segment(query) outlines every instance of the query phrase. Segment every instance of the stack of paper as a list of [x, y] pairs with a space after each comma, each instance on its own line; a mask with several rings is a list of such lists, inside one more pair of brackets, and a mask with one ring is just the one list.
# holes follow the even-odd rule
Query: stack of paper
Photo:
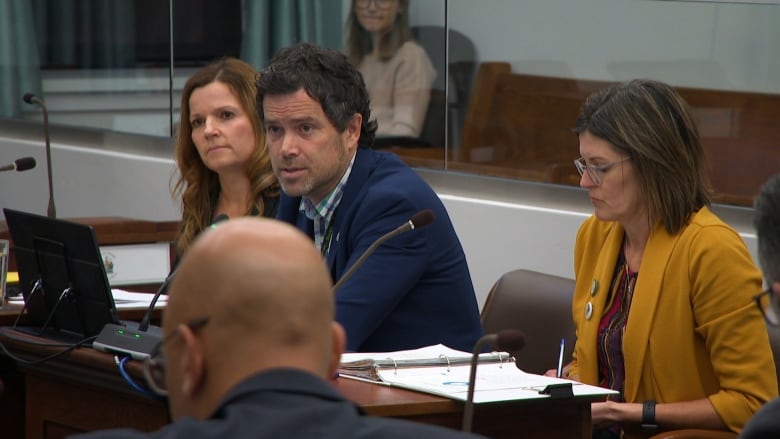
[[[142, 308], [148, 308], [154, 295], [150, 293], [134, 292], [118, 289], [112, 289], [112, 293], [114, 300], [117, 309]], [[8, 305], [14, 305], [23, 306], [24, 302], [22, 294], [8, 298]], [[161, 295], [155, 305], [155, 309], [164, 308], [167, 304], [168, 295]]]
[[[136, 308], [148, 308], [154, 295], [150, 293], [132, 292], [120, 289], [112, 288], [112, 294], [114, 299], [115, 305], [117, 309]], [[168, 295], [161, 295], [155, 304], [155, 308], [164, 308], [167, 304]]]

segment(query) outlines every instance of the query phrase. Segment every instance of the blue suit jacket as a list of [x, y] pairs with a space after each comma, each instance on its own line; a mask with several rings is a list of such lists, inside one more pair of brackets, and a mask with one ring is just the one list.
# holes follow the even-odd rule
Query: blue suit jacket
[[[341, 201], [333, 217], [333, 234], [326, 259], [335, 283], [376, 239], [406, 222], [416, 213], [430, 208], [436, 216], [432, 224], [394, 237], [380, 246], [336, 293], [336, 318], [345, 328], [347, 335], [347, 350], [374, 352], [408, 349], [441, 343], [456, 349], [471, 351], [482, 333], [477, 302], [464, 253], [445, 208], [430, 186], [393, 154], [378, 152], [360, 147], [358, 151]], [[299, 209], [301, 199], [282, 194], [277, 218], [295, 225], [312, 237], [313, 224]]]

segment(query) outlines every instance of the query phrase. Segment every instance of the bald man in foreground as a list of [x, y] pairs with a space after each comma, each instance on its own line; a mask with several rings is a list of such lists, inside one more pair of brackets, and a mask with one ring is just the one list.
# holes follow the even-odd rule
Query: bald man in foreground
[[334, 319], [334, 303], [331, 280], [321, 256], [310, 239], [291, 226], [274, 220], [249, 217], [232, 220], [202, 234], [182, 259], [172, 284], [162, 327], [165, 337], [148, 370], [152, 389], [168, 394], [173, 423], [150, 434], [128, 430], [110, 430], [83, 435], [78, 438], [238, 438], [372, 438], [423, 437], [428, 438], [477, 437], [436, 426], [362, 415], [357, 407], [334, 390], [328, 381], [335, 373], [345, 342], [344, 330]]

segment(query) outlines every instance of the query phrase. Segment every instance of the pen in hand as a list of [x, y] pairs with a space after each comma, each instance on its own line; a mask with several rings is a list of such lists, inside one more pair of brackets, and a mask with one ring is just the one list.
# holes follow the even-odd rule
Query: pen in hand
[[560, 343], [560, 348], [557, 367], [557, 371], [556, 375], [559, 379], [560, 378], [562, 377], [563, 367], [563, 362], [565, 346], [565, 338], [561, 338]]

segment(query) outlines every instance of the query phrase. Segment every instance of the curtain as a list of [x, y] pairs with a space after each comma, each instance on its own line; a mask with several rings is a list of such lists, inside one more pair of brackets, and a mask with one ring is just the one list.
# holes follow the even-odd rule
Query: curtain
[[28, 0], [0, 0], [0, 117], [18, 117], [27, 104], [23, 103], [22, 97], [25, 93], [30, 92], [40, 95], [41, 91], [41, 79], [38, 61], [39, 57], [36, 42], [31, 5]]
[[116, 68], [133, 67], [135, 63], [135, 2], [126, 0], [32, 0], [36, 33], [39, 37], [38, 42], [41, 64], [59, 67], [82, 68]]
[[276, 51], [299, 42], [309, 42], [336, 49], [341, 49], [343, 40], [343, 27], [333, 23], [344, 23], [345, 18], [342, 13], [342, 2], [331, 0], [246, 0], [244, 4], [244, 25], [241, 52], [241, 58], [259, 69], [264, 67]]

